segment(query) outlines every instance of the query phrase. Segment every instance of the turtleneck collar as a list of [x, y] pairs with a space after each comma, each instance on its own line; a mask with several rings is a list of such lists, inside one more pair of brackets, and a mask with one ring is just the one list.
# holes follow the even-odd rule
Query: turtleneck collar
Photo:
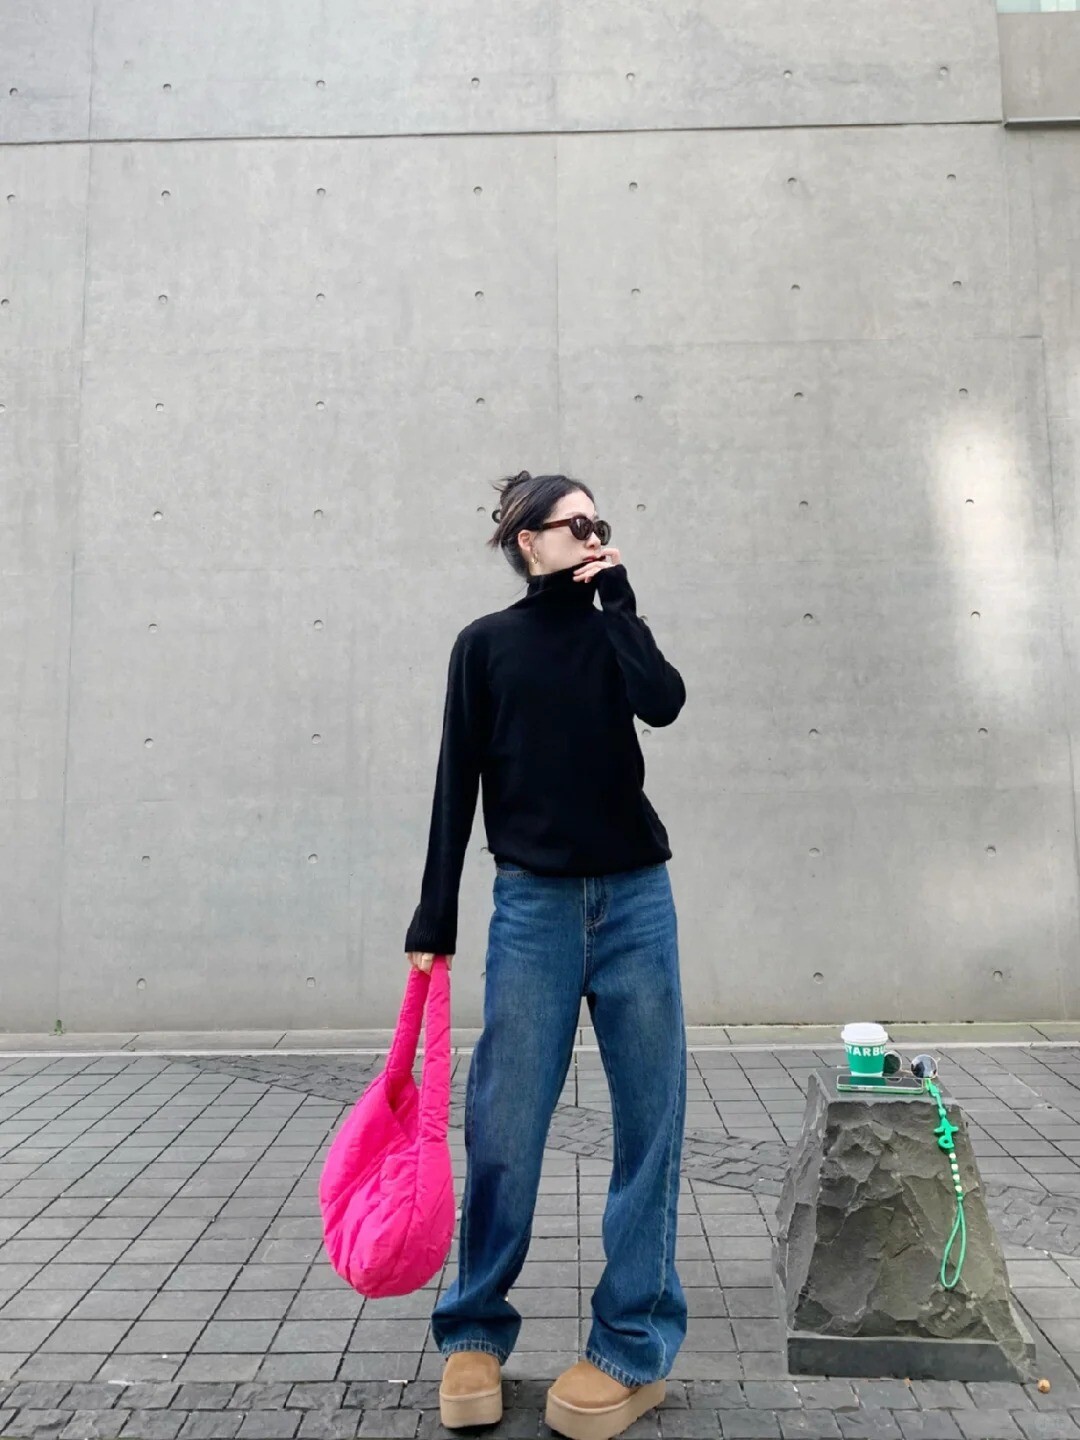
[[584, 610], [592, 607], [596, 592], [595, 582], [574, 581], [573, 576], [579, 566], [575, 565], [556, 571], [528, 577], [525, 597], [518, 604], [542, 605], [557, 604], [576, 607]]

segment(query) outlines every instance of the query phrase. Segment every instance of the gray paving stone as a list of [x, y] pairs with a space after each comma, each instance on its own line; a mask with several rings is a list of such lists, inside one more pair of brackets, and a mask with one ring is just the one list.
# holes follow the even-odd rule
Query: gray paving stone
[[73, 1412], [51, 1408], [38, 1409], [28, 1408], [18, 1412], [13, 1419], [6, 1422], [4, 1440], [12, 1440], [16, 1437], [34, 1437], [34, 1440], [46, 1440], [46, 1437], [58, 1437], [70, 1422]]
[[60, 1433], [62, 1440], [112, 1440], [120, 1435], [129, 1420], [130, 1412], [126, 1410], [114, 1409], [110, 1410], [76, 1410], [67, 1425]]
[[190, 1343], [196, 1352], [247, 1354], [264, 1354], [274, 1339], [279, 1322], [275, 1320], [249, 1321], [211, 1321], [205, 1325], [197, 1324], [193, 1327], [195, 1332]]
[[242, 1425], [238, 1433], [239, 1440], [291, 1440], [299, 1428], [301, 1417], [296, 1411], [281, 1410], [253, 1410], [245, 1411]]
[[[485, 1432], [493, 1440], [533, 1440], [540, 1434], [541, 1418], [537, 1407], [525, 1409], [504, 1408], [503, 1418], [498, 1424]], [[444, 1437], [449, 1433], [437, 1424], [437, 1416], [432, 1417], [433, 1428], [428, 1432], [423, 1415], [418, 1435], [430, 1434]], [[544, 1426], [545, 1435], [549, 1437], [553, 1433]]]
[[51, 1320], [14, 1320], [0, 1322], [0, 1352], [10, 1352], [15, 1353], [26, 1350], [35, 1350], [45, 1343], [50, 1334], [56, 1329], [59, 1322]]
[[905, 1440], [958, 1440], [960, 1432], [955, 1420], [946, 1409], [902, 1411], [897, 1417]]
[[189, 1414], [180, 1432], [179, 1440], [230, 1440], [237, 1435], [243, 1420], [243, 1415], [239, 1412], [203, 1410]]
[[[271, 1344], [274, 1351], [330, 1351], [339, 1353], [349, 1345], [354, 1326], [353, 1320], [298, 1321], [288, 1320], [276, 1330], [276, 1322], [271, 1322], [271, 1331], [264, 1347]], [[398, 1349], [403, 1348], [399, 1341], [386, 1348]], [[376, 1346], [363, 1345], [355, 1348], [380, 1348]], [[387, 1322], [398, 1324], [413, 1324], [417, 1322]]]
[[173, 1380], [183, 1360], [183, 1356], [141, 1355], [107, 1356], [92, 1377], [99, 1382], [144, 1383], [163, 1383]]
[[123, 1404], [130, 1409], [142, 1411], [167, 1408], [172, 1405], [180, 1387], [173, 1383], [145, 1383], [137, 1382], [123, 1387], [116, 1387], [123, 1397]]
[[152, 1299], [152, 1293], [147, 1291], [91, 1290], [70, 1311], [70, 1319], [79, 1321], [94, 1320], [134, 1320], [140, 1316]]
[[746, 1380], [742, 1387], [747, 1405], [753, 1408], [767, 1410], [798, 1409], [803, 1403], [796, 1385], [789, 1381], [774, 1381]]
[[852, 1382], [853, 1388], [863, 1407], [870, 1409], [879, 1408], [893, 1410], [918, 1408], [918, 1401], [913, 1392], [912, 1386], [901, 1381], [892, 1379], [872, 1380], [858, 1379]]
[[337, 1352], [281, 1352], [265, 1356], [257, 1372], [257, 1379], [268, 1382], [329, 1381], [336, 1377], [341, 1357]]
[[[301, 1319], [306, 1318], [317, 1319], [326, 1317], [326, 1306], [319, 1303], [322, 1297], [313, 1292], [306, 1297], [291, 1290], [250, 1290], [232, 1292], [224, 1296], [217, 1305], [214, 1317], [218, 1320], [254, 1320], [281, 1319], [289, 1312], [292, 1318]], [[358, 1314], [363, 1302], [361, 1297], [356, 1296], [353, 1310]], [[308, 1305], [312, 1309], [310, 1314], [304, 1313]]]
[[122, 1433], [126, 1440], [175, 1440], [183, 1426], [187, 1417], [185, 1413], [161, 1408], [142, 1408], [132, 1410], [128, 1421]]
[[[240, 1265], [191, 1265], [185, 1263], [170, 1268], [167, 1277], [156, 1282], [167, 1290], [209, 1290], [226, 1293], [240, 1273]], [[139, 1267], [144, 1270], [149, 1267]]]
[[928, 1409], [950, 1409], [973, 1408], [974, 1402], [966, 1387], [959, 1381], [917, 1381], [912, 1382], [912, 1391], [921, 1407]]
[[183, 1352], [189, 1350], [199, 1338], [205, 1324], [200, 1320], [141, 1320], [135, 1322], [112, 1348], [118, 1353]]
[[741, 1384], [735, 1381], [702, 1379], [689, 1382], [687, 1386], [688, 1399], [691, 1408], [738, 1409], [746, 1406], [746, 1397]]
[[65, 1354], [40, 1352], [29, 1357], [19, 1368], [18, 1375], [19, 1380], [65, 1380], [70, 1382], [85, 1381], [100, 1378], [99, 1372], [109, 1357], [104, 1354], [87, 1353]]
[[205, 1383], [193, 1382], [174, 1387], [176, 1393], [172, 1403], [178, 1410], [187, 1411], [210, 1410], [225, 1410], [237, 1388], [233, 1383]]
[[238, 1385], [228, 1404], [228, 1409], [252, 1409], [267, 1411], [285, 1408], [294, 1387], [292, 1383], [271, 1383], [251, 1382]]
[[954, 1417], [964, 1436], [969, 1440], [1012, 1440], [1020, 1435], [1014, 1417], [1005, 1409], [987, 1410], [969, 1409], [954, 1412]]
[[738, 1410], [720, 1410], [716, 1412], [721, 1428], [721, 1433], [725, 1440], [764, 1440], [764, 1437], [778, 1437], [780, 1433], [779, 1423], [776, 1415], [770, 1412], [747, 1409]]
[[[347, 1385], [344, 1408], [357, 1407], [363, 1409], [389, 1409], [398, 1407], [405, 1387], [402, 1383], [389, 1382], [381, 1380], [354, 1381]], [[507, 1385], [504, 1381], [504, 1393]]]
[[297, 1433], [299, 1440], [352, 1440], [357, 1434], [361, 1418], [361, 1412], [354, 1410], [343, 1410], [323, 1409], [304, 1412], [302, 1417], [300, 1427]]
[[1014, 1415], [1017, 1424], [1028, 1440], [1075, 1440], [1080, 1434], [1080, 1430], [1073, 1416], [1066, 1411], [1033, 1411], [1029, 1412], [1019, 1412]]
[[439, 1381], [418, 1380], [405, 1385], [399, 1402], [402, 1408], [421, 1410], [439, 1409]]
[[163, 1285], [170, 1283], [170, 1277], [176, 1273], [176, 1268], [168, 1264], [138, 1264], [118, 1263], [103, 1271], [98, 1280], [89, 1282], [95, 1289], [138, 1290], [154, 1292]]
[[101, 1410], [113, 1408], [119, 1403], [125, 1408], [131, 1408], [119, 1387], [101, 1383], [81, 1382], [72, 1385], [63, 1402], [65, 1407], [77, 1410]]
[[836, 1416], [842, 1435], [853, 1440], [900, 1440], [901, 1434], [897, 1421], [890, 1411], [878, 1408], [874, 1409], [862, 1408], [858, 1411], [840, 1413]]
[[239, 1383], [253, 1380], [260, 1367], [261, 1357], [257, 1354], [220, 1354], [212, 1352], [188, 1355], [176, 1375], [182, 1381], [217, 1381]]
[[59, 1322], [39, 1348], [42, 1353], [57, 1352], [69, 1355], [87, 1353], [108, 1353], [119, 1347], [131, 1325], [129, 1320], [106, 1321], [78, 1320], [69, 1319]]
[[749, 1379], [780, 1379], [787, 1376], [786, 1356], [778, 1352], [751, 1352], [742, 1352], [740, 1358], [743, 1375]]
[[4, 1397], [4, 1405], [19, 1409], [27, 1408], [36, 1409], [61, 1409], [66, 1396], [72, 1387], [68, 1382], [58, 1382], [35, 1381], [16, 1383]]
[[306, 1408], [339, 1409], [343, 1408], [348, 1387], [343, 1382], [302, 1382], [291, 1385], [285, 1402], [288, 1407]]
[[859, 1408], [859, 1400], [850, 1381], [837, 1379], [823, 1380], [807, 1380], [800, 1377], [794, 1383], [802, 1405], [808, 1409], [851, 1410]]
[[216, 1291], [177, 1291], [161, 1291], [154, 1296], [139, 1318], [145, 1321], [174, 1321], [193, 1320], [204, 1321], [214, 1315], [223, 1297]]
[[660, 1434], [664, 1440], [719, 1440], [721, 1432], [717, 1410], [701, 1409], [668, 1409], [664, 1407], [658, 1411]]
[[835, 1415], [824, 1409], [814, 1410], [787, 1410], [779, 1412], [778, 1416], [782, 1437], [786, 1440], [799, 1440], [799, 1437], [807, 1437], [807, 1440], [833, 1440], [841, 1435]]
[[966, 1386], [975, 1406], [990, 1409], [998, 1408], [1010, 1411], [1032, 1409], [1031, 1399], [1021, 1385], [1001, 1382], [971, 1382]]
[[[362, 1316], [355, 1326], [349, 1346], [352, 1350], [405, 1352], [411, 1349], [423, 1349], [428, 1332], [428, 1322], [424, 1320], [367, 1320]], [[533, 1323], [543, 1325], [544, 1321]]]
[[364, 1414], [357, 1434], [362, 1437], [371, 1437], [371, 1440], [415, 1440], [421, 1419], [421, 1412], [401, 1409], [393, 1411], [382, 1411]]

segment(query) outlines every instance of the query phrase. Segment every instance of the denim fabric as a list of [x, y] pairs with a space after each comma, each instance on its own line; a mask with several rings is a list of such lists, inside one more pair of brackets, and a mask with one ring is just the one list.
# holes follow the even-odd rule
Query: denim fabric
[[549, 1121], [568, 1073], [583, 994], [587, 1000], [611, 1094], [614, 1156], [602, 1227], [606, 1265], [594, 1293], [586, 1358], [626, 1386], [641, 1385], [667, 1376], [686, 1333], [687, 1307], [674, 1262], [686, 1093], [686, 1050], [674, 903], [666, 861], [657, 865], [593, 878], [543, 877], [509, 864], [497, 864], [487, 953], [483, 1027], [468, 1072], [464, 1123], [467, 1161], [460, 1230], [458, 1275], [433, 1309], [432, 1332], [441, 1352], [484, 1350], [505, 1362], [517, 1341], [522, 1316], [506, 1298], [526, 1259]]

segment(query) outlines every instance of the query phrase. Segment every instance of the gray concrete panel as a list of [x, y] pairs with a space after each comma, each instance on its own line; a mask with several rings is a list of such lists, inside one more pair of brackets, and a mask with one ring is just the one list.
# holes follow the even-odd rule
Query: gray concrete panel
[[[93, 33], [91, 136], [100, 139], [462, 133], [992, 121], [1002, 114], [994, 8], [978, 0], [957, 0], [945, 9], [929, 0], [863, 0], [808, 10], [777, 0], [735, 5], [658, 6], [643, 0], [575, 6], [540, 0], [508, 7], [491, 0], [445, 8], [415, 3], [366, 8], [341, 0], [315, 7], [274, 0], [268, 5], [169, 7], [132, 0], [98, 0]], [[88, 0], [57, 0], [47, 9], [52, 21], [12, 23], [26, 8], [8, 0], [1, 13], [13, 75], [27, 75], [17, 96], [0, 98], [0, 137], [11, 140], [84, 138], [89, 87]]]
[[[1075, 952], [1077, 918], [1073, 880], [1072, 819], [1067, 795], [1047, 790], [958, 790], [952, 793], [793, 793], [730, 791], [704, 806], [697, 790], [686, 784], [678, 796], [680, 812], [693, 804], [701, 819], [677, 869], [681, 948], [689, 955], [710, 958], [685, 967], [687, 1012], [699, 1018], [737, 1012], [796, 1015], [803, 1021], [834, 1020], [858, 1011], [888, 1017], [960, 1015], [975, 1019], [1006, 1013], [1027, 1018], [1076, 1005]], [[711, 905], [693, 904], [691, 896], [708, 893]], [[988, 837], [999, 848], [996, 858], [986, 855]]]
[[0, 1027], [14, 1026], [19, 1014], [36, 1029], [51, 1029], [57, 1017], [62, 895], [65, 857], [64, 804], [73, 561], [77, 516], [78, 426], [85, 235], [86, 150], [11, 148], [0, 150], [0, 665], [0, 945]]
[[0, 52], [4, 59], [0, 99], [0, 144], [65, 140], [85, 140], [90, 134], [90, 107], [93, 67], [92, 43], [94, 0], [51, 0], [46, 4], [28, 4], [21, 0], [2, 0], [0, 7]]
[[1022, 250], [1015, 274], [1008, 263], [1011, 220], [1000, 129], [987, 127], [912, 126], [681, 134], [563, 136], [559, 139], [560, 343], [567, 353], [602, 343], [640, 347], [739, 341], [758, 345], [768, 342], [1007, 334], [1034, 281]]
[[540, 137], [249, 143], [96, 147], [91, 191], [87, 287], [87, 355], [118, 350], [141, 357], [187, 351], [310, 352], [315, 373], [338, 351], [482, 351], [552, 345], [555, 316], [555, 139]]
[[1029, 120], [1071, 120], [1080, 123], [1080, 11], [1034, 14], [1005, 14], [998, 17], [1004, 116], [1010, 122]]
[[91, 160], [89, 147], [4, 147], [0, 151], [0, 355], [11, 351], [42, 352], [56, 350], [81, 351], [85, 284], [88, 175]]

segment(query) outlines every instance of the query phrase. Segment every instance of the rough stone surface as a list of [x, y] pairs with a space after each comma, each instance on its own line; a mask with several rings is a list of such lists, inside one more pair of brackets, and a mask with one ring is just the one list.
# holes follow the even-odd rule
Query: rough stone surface
[[992, 1342], [1018, 1376], [1027, 1376], [1034, 1351], [1011, 1300], [1003, 1254], [987, 1213], [981, 1182], [962, 1114], [954, 1104], [948, 1108], [965, 1196], [968, 1242], [961, 1282], [951, 1291], [941, 1285], [938, 1272], [956, 1211], [948, 1161], [934, 1134], [938, 1114], [929, 1099], [836, 1092], [833, 1072], [815, 1071], [810, 1075], [802, 1132], [780, 1199], [775, 1260], [788, 1332], [818, 1336]]

